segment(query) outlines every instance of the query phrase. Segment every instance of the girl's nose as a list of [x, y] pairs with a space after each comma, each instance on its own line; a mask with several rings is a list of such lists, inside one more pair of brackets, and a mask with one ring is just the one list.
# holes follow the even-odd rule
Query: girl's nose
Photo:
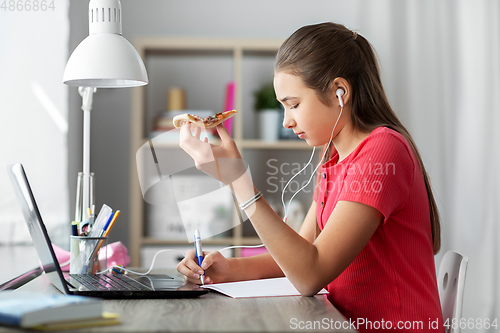
[[285, 111], [287, 110], [285, 108], [284, 114], [283, 127], [284, 127], [288, 129], [295, 127], [296, 124], [294, 120], [289, 113], [289, 112]]

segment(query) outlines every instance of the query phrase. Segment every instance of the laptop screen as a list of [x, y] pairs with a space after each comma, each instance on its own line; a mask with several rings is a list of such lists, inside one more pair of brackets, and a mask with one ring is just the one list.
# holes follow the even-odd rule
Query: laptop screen
[[60, 267], [53, 250], [51, 242], [37, 206], [24, 169], [21, 164], [8, 165], [8, 173], [10, 178], [19, 203], [31, 236], [40, 260], [40, 265], [52, 283], [61, 291], [68, 294], [69, 290], [67, 286], [63, 281], [65, 281]]

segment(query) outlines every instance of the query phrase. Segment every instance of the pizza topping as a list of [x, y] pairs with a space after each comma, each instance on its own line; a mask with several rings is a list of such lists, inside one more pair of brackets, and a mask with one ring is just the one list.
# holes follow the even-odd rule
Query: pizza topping
[[209, 128], [214, 127], [218, 125], [224, 121], [234, 116], [237, 112], [236, 110], [231, 110], [229, 111], [221, 112], [214, 115], [203, 118], [196, 115], [190, 114], [185, 114], [179, 115], [173, 118], [173, 123], [176, 128], [180, 128], [184, 121], [188, 121], [197, 126], [202, 127]]

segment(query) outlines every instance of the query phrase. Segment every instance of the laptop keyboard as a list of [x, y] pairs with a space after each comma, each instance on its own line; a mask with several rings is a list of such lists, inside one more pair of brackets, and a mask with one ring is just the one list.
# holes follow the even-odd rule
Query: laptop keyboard
[[128, 291], [147, 290], [154, 290], [149, 287], [136, 281], [125, 275], [121, 274], [110, 274], [90, 275], [74, 274], [70, 274], [70, 276], [86, 287], [91, 290], [124, 290]]

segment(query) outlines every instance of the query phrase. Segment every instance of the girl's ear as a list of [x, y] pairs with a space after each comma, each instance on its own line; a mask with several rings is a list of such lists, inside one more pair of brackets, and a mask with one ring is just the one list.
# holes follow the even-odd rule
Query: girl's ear
[[338, 77], [333, 80], [332, 85], [332, 92], [337, 100], [338, 100], [340, 106], [342, 107], [348, 103], [350, 95], [350, 85], [344, 78]]

